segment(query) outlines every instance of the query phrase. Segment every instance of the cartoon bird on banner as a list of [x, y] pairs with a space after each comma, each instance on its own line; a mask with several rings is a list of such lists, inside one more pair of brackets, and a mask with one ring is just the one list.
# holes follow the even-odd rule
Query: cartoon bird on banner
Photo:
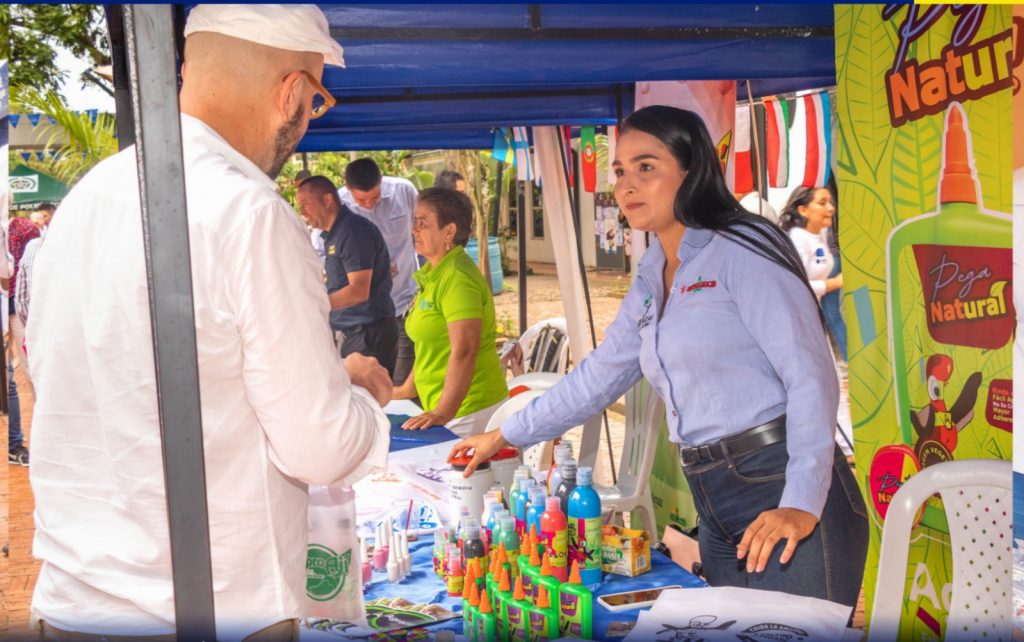
[[982, 372], [975, 372], [968, 377], [955, 402], [948, 409], [944, 398], [945, 388], [951, 377], [955, 365], [948, 355], [934, 354], [927, 359], [925, 370], [930, 403], [916, 412], [911, 410], [911, 422], [918, 436], [915, 451], [922, 467], [953, 459], [952, 454], [957, 445], [959, 431], [963, 430], [974, 418], [974, 407], [982, 380]]

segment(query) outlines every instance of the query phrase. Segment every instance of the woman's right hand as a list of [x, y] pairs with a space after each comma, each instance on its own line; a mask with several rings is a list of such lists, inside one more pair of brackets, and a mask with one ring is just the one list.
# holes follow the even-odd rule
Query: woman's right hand
[[462, 475], [467, 478], [473, 473], [480, 464], [490, 458], [501, 449], [511, 445], [502, 435], [499, 428], [488, 432], [471, 436], [458, 443], [452, 448], [448, 459], [449, 463], [456, 457], [467, 455], [469, 451], [473, 451], [472, 458]]

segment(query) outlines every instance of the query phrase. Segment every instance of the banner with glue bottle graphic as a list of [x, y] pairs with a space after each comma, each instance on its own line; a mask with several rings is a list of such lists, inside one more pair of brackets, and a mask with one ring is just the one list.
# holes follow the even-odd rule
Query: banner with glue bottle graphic
[[[1012, 289], [1011, 177], [1012, 141], [1011, 76], [1014, 42], [1010, 6], [838, 5], [836, 11], [837, 109], [841, 131], [838, 165], [841, 248], [845, 279], [843, 299], [850, 341], [849, 381], [858, 479], [866, 496], [872, 533], [865, 576], [865, 597], [870, 628], [881, 531], [892, 497], [904, 482], [925, 467], [960, 459], [1009, 459], [1012, 455], [1012, 341], [1015, 322]], [[940, 499], [933, 496], [920, 511], [912, 534], [899, 639], [943, 639], [951, 597], [952, 566], [948, 522]]]

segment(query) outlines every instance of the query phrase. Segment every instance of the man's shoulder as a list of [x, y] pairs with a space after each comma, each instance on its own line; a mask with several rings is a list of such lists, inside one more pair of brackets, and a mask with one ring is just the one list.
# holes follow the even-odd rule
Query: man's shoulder
[[389, 176], [385, 176], [381, 178], [382, 190], [389, 192], [389, 195], [406, 194], [410, 193], [414, 195], [418, 194], [418, 191], [412, 182], [405, 178]]

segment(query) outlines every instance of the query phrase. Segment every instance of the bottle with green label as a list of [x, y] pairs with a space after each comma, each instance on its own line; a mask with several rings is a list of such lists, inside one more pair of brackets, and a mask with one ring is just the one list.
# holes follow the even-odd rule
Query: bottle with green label
[[593, 639], [592, 623], [593, 615], [593, 596], [591, 591], [581, 583], [578, 562], [573, 562], [572, 569], [567, 582], [559, 585], [559, 628], [561, 637], [572, 637], [584, 639]]
[[543, 586], [547, 591], [550, 599], [554, 601], [557, 600], [558, 591], [561, 583], [553, 574], [550, 562], [550, 558], [548, 554], [544, 552], [542, 559], [538, 576], [534, 582], [535, 590]]
[[602, 577], [601, 565], [602, 561], [601, 502], [600, 498], [592, 486], [592, 468], [583, 466], [578, 468], [575, 488], [570, 493], [568, 503], [569, 560], [579, 562], [582, 584], [591, 585], [599, 583]]
[[537, 584], [540, 574], [540, 558], [537, 547], [526, 543], [528, 554], [520, 556], [520, 572], [523, 579], [524, 591], [526, 600], [532, 604], [535, 603]]
[[523, 573], [529, 568], [530, 548], [528, 536], [522, 539], [519, 553], [516, 557], [516, 564], [518, 565], [519, 575], [522, 579], [525, 599], [532, 604], [532, 578]]
[[499, 575], [499, 579], [496, 585], [495, 597], [493, 601], [494, 608], [498, 622], [498, 635], [503, 642], [507, 642], [508, 638], [508, 631], [506, 613], [506, 604], [512, 600], [512, 591], [511, 576], [507, 564], [500, 568]]
[[505, 606], [505, 618], [508, 642], [527, 642], [529, 630], [529, 615], [532, 607], [525, 599], [522, 583], [522, 576], [516, 579], [511, 601], [506, 599]]
[[[963, 107], [955, 102], [946, 109], [943, 164], [939, 180], [939, 209], [907, 220], [892, 230], [887, 243], [888, 317], [898, 421], [904, 442], [913, 449], [917, 469], [955, 459], [1009, 456], [1011, 444], [1012, 367], [999, 368], [1001, 351], [1010, 364], [1010, 346], [1016, 324], [1011, 299], [1012, 265], [1012, 218], [1007, 214], [985, 210], [979, 203], [980, 191], [971, 155], [970, 131]], [[923, 520], [926, 525], [946, 531], [945, 518], [928, 507]]]
[[543, 586], [537, 586], [537, 595], [534, 606], [529, 615], [529, 642], [545, 642], [558, 639], [560, 635], [559, 628], [559, 615], [557, 607], [552, 604], [552, 599], [547, 589]]
[[498, 642], [498, 621], [491, 603], [486, 588], [480, 596], [480, 603], [475, 622], [476, 625], [475, 634], [472, 638], [473, 642]]

